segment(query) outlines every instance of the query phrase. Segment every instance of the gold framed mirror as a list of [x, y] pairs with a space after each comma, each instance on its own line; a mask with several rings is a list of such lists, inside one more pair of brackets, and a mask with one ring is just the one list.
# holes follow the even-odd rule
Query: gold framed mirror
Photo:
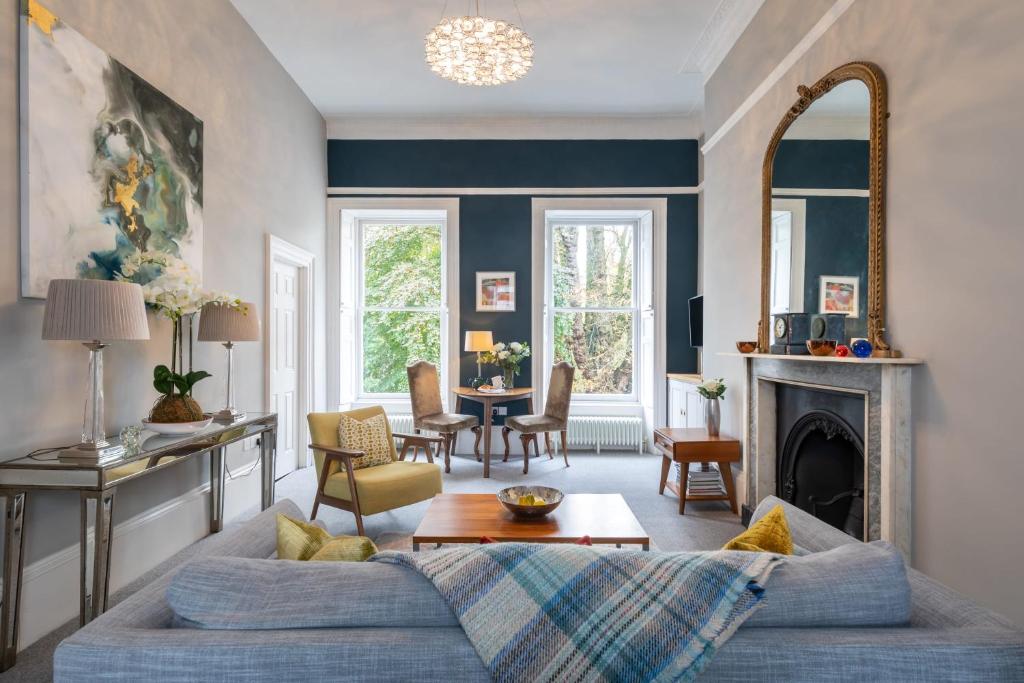
[[830, 314], [812, 321], [821, 328], [813, 336], [841, 337], [837, 343], [846, 344], [857, 337], [869, 339], [875, 356], [889, 356], [893, 353], [885, 340], [885, 288], [884, 275], [887, 89], [884, 73], [871, 62], [851, 62], [833, 70], [811, 86], [798, 86], [798, 97], [777, 126], [769, 142], [763, 164], [761, 312], [758, 328], [758, 350], [762, 353], [804, 353], [796, 343], [786, 347], [786, 339], [775, 334], [779, 316], [789, 313]]

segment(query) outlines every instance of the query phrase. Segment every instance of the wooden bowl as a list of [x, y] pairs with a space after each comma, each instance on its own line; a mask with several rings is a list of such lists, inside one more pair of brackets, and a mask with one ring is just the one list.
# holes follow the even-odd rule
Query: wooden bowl
[[809, 352], [815, 356], [830, 356], [834, 354], [838, 344], [837, 340], [815, 339], [817, 340], [807, 340], [806, 345]]
[[[559, 489], [543, 486], [514, 486], [502, 490], [497, 493], [497, 497], [504, 507], [510, 511], [514, 516], [524, 518], [533, 518], [545, 516], [556, 509], [563, 500], [564, 495]], [[518, 505], [519, 496], [533, 495], [546, 501], [545, 505]]]
[[736, 341], [736, 347], [740, 353], [744, 354], [753, 353], [757, 348], [757, 342], [753, 341]]

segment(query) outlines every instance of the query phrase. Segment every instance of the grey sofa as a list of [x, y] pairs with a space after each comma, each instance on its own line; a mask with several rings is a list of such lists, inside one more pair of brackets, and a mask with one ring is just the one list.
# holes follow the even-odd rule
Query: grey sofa
[[[55, 652], [56, 681], [305, 681], [338, 680], [373, 681], [487, 681], [489, 677], [454, 616], [427, 581], [411, 570], [386, 564], [268, 563], [223, 558], [269, 558], [275, 553], [275, 513], [302, 516], [295, 504], [286, 501], [212, 540], [186, 571], [173, 572], [140, 591], [64, 641]], [[700, 677], [709, 681], [1000, 681], [1024, 681], [1024, 635], [1005, 620], [922, 575], [898, 566], [898, 582], [867, 591], [861, 608], [850, 592], [856, 581], [825, 581], [815, 590], [799, 575], [799, 562], [768, 580], [766, 606], [735, 633]], [[795, 543], [813, 554], [859, 542], [784, 503]], [[836, 623], [872, 623], [873, 611], [886, 626], [827, 626]], [[779, 501], [769, 497], [754, 512], [757, 520]], [[237, 578], [234, 583], [209, 584], [216, 572]], [[834, 614], [828, 604], [846, 604], [850, 614]], [[195, 628], [195, 620], [218, 628]], [[250, 614], [237, 611], [241, 604], [249, 604]], [[808, 584], [806, 594], [793, 588]]]

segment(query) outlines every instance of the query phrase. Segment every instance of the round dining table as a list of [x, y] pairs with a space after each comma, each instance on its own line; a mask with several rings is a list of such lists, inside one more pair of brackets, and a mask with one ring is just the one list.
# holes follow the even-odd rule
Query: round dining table
[[493, 421], [493, 406], [496, 404], [525, 399], [527, 403], [527, 412], [532, 414], [534, 409], [533, 402], [533, 389], [529, 387], [520, 387], [508, 388], [500, 392], [485, 392], [469, 387], [458, 387], [453, 390], [457, 397], [456, 402], [456, 413], [462, 413], [463, 400], [469, 400], [481, 403], [483, 407], [483, 431], [484, 451], [483, 455], [484, 469], [484, 477], [489, 479], [490, 473], [491, 439], [491, 429]]

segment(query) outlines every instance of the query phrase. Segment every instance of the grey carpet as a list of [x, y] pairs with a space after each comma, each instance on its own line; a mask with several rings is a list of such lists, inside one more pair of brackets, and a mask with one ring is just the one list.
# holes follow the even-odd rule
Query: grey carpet
[[[686, 516], [677, 515], [678, 500], [672, 495], [659, 496], [657, 490], [661, 457], [631, 453], [590, 453], [570, 452], [570, 467], [566, 468], [562, 459], [531, 458], [529, 475], [522, 475], [522, 455], [502, 464], [499, 456], [491, 461], [491, 479], [482, 479], [482, 465], [469, 456], [455, 456], [452, 463], [452, 472], [444, 477], [445, 492], [483, 493], [496, 491], [508, 486], [527, 483], [553, 486], [567, 493], [621, 493], [657, 548], [663, 550], [698, 550], [718, 548], [742, 530], [738, 517], [732, 514], [724, 502], [688, 503]], [[50, 681], [52, 677], [52, 654], [57, 645], [77, 628], [76, 618], [19, 653], [16, 666], [0, 676], [0, 681]], [[430, 502], [423, 503], [364, 518], [366, 533], [383, 547], [411, 549], [410, 538]], [[309, 515], [316, 483], [314, 468], [306, 468], [286, 476], [277, 483], [277, 498], [291, 498]], [[202, 539], [173, 556], [111, 596], [112, 606], [124, 600], [154, 579], [194, 556], [204, 544]], [[318, 516], [333, 534], [355, 534], [354, 518], [350, 513], [321, 505]]]

